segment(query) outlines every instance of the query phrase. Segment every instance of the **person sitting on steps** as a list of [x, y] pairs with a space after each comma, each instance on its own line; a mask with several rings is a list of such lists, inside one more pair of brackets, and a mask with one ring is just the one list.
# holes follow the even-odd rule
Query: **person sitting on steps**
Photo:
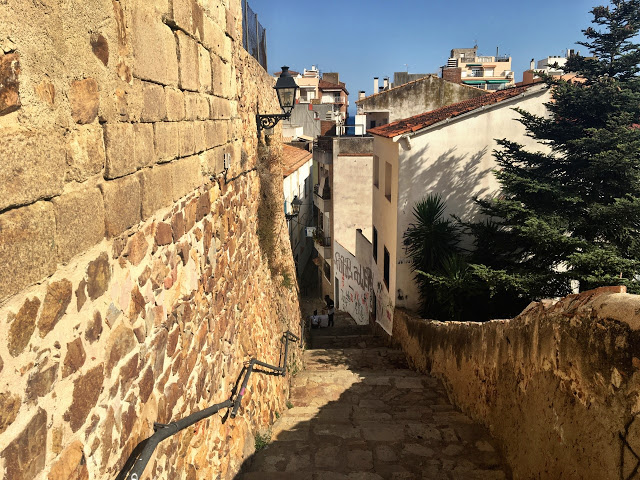
[[325, 295], [324, 299], [327, 307], [328, 319], [328, 326], [330, 327], [334, 325], [334, 311], [335, 313], [334, 305], [334, 301], [328, 296], [330, 295]]

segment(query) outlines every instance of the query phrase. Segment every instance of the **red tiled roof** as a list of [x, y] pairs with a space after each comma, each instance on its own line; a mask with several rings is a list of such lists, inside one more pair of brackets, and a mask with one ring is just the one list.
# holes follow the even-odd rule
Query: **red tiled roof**
[[283, 147], [283, 176], [286, 177], [290, 175], [312, 158], [312, 153], [306, 150], [288, 145], [284, 144]]
[[335, 90], [333, 89], [342, 90], [348, 95], [350, 94], [347, 90], [344, 82], [340, 82], [340, 84], [337, 84], [326, 81], [322, 79], [319, 80], [318, 88], [322, 90]]
[[415, 132], [444, 120], [458, 116], [472, 111], [484, 106], [495, 104], [517, 96], [525, 92], [534, 85], [523, 86], [501, 90], [485, 95], [466, 100], [431, 111], [368, 130], [368, 132], [383, 137], [390, 138], [407, 133]]

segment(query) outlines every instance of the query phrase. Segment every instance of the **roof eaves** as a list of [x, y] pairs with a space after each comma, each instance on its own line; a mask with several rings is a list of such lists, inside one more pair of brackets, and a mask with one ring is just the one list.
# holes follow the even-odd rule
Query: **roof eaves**
[[530, 88], [539, 86], [537, 84], [528, 86], [522, 93], [494, 102], [484, 105], [482, 105], [472, 110], [464, 112], [458, 115], [453, 115], [433, 124], [422, 127], [414, 128], [409, 132], [403, 134], [399, 134], [391, 138], [395, 139], [404, 136], [413, 136], [428, 130], [437, 128], [448, 123], [462, 119], [472, 115], [480, 111], [489, 110], [494, 108], [516, 100], [527, 97], [539, 92], [546, 88]]
[[[386, 125], [367, 130], [368, 133], [382, 137], [394, 139], [394, 143], [399, 138], [406, 136], [411, 136], [440, 126], [446, 124], [455, 119], [456, 120], [460, 119], [480, 111], [490, 109], [499, 104], [502, 105], [507, 102], [510, 102], [516, 99], [525, 97], [544, 90], [546, 85], [533, 84], [524, 87], [522, 92], [515, 95], [500, 99], [484, 105], [479, 105], [475, 108], [456, 114], [455, 112], [451, 115], [443, 119], [427, 125], [415, 124], [409, 124], [405, 127], [397, 132], [392, 131], [385, 135], [384, 128], [391, 124]], [[490, 97], [484, 96], [469, 99], [428, 112], [404, 119], [399, 120], [393, 123], [405, 122], [410, 119], [422, 116], [466, 102], [480, 98], [489, 99]]]

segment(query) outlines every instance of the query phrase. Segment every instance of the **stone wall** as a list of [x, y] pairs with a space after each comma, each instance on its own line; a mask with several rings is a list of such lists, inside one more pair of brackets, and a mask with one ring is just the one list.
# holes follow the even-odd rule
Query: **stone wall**
[[532, 304], [513, 320], [496, 320], [485, 323], [445, 323], [420, 319], [401, 309], [396, 309], [392, 338], [401, 345], [410, 361], [418, 370], [432, 373], [442, 379], [453, 402], [475, 419], [487, 425], [495, 437], [500, 441], [515, 478], [611, 479], [628, 478], [637, 467], [640, 442], [640, 297], [620, 292], [620, 287], [608, 287], [564, 298], [557, 302], [544, 302]]
[[[242, 48], [240, 0], [123, 0], [26, 2], [10, 0], [0, 3], [0, 241], [0, 401], [0, 471], [7, 480], [115, 479], [135, 445], [153, 432], [153, 422], [167, 423], [228, 398], [246, 360], [252, 357], [277, 365], [283, 330], [299, 333], [299, 309], [296, 292], [282, 280], [295, 275], [281, 204], [282, 193], [281, 144], [275, 139], [259, 145], [255, 122], [256, 104], [261, 111], [276, 111], [279, 105], [272, 89], [274, 81]], [[252, 452], [255, 432], [268, 426], [288, 400], [288, 378], [254, 374], [237, 418], [222, 423], [222, 414], [210, 418], [161, 443], [142, 478], [232, 478], [244, 458]], [[290, 364], [295, 367], [299, 357], [297, 348], [291, 350]]]

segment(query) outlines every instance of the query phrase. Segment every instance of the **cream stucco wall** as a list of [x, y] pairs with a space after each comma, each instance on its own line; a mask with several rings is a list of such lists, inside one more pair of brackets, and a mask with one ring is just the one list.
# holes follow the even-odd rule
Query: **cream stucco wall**
[[371, 193], [372, 164], [373, 158], [370, 154], [361, 156], [338, 156], [333, 165], [333, 219], [334, 241], [339, 243], [353, 255], [355, 255], [356, 239], [356, 229], [361, 228], [366, 238], [371, 238]]
[[[390, 139], [374, 136], [374, 163], [379, 158], [379, 181], [378, 186], [372, 186], [372, 224], [377, 230], [377, 261], [372, 261], [371, 267], [373, 275], [373, 287], [376, 298], [376, 306], [375, 311], [376, 321], [380, 323], [390, 335], [391, 328], [395, 295], [389, 295], [389, 291], [394, 292], [396, 272], [395, 264], [397, 241], [396, 232], [397, 228], [398, 176], [398, 166], [399, 146]], [[385, 246], [390, 253], [390, 275], [389, 288], [386, 287], [383, 280], [384, 268], [383, 264]], [[388, 162], [391, 166], [391, 201], [385, 197], [385, 177], [386, 169], [384, 165]]]
[[288, 221], [289, 234], [293, 256], [296, 261], [296, 265], [297, 273], [300, 275], [310, 256], [313, 248], [312, 241], [306, 238], [305, 227], [312, 225], [313, 205], [313, 179], [312, 177], [313, 161], [311, 157], [308, 161], [288, 176], [284, 178], [283, 183], [285, 213], [291, 213], [291, 202], [296, 195], [304, 203], [302, 203], [298, 217]]
[[389, 139], [376, 138], [374, 142], [374, 152], [383, 157], [378, 151], [379, 147], [398, 149], [399, 162], [397, 220], [393, 220], [394, 213], [384, 211], [385, 223], [377, 222], [384, 230], [385, 236], [390, 235], [395, 222], [397, 226], [393, 231], [396, 241], [388, 243], [393, 247], [391, 273], [390, 291], [396, 294], [401, 289], [403, 300], [396, 298], [395, 305], [415, 310], [419, 307], [419, 298], [408, 260], [402, 247], [403, 234], [413, 220], [412, 207], [429, 193], [439, 193], [446, 203], [445, 217], [455, 213], [465, 221], [476, 217], [477, 210], [473, 200], [474, 196], [485, 197], [495, 193], [499, 186], [492, 171], [496, 166], [492, 151], [498, 147], [495, 138], [505, 138], [517, 141], [533, 151], [540, 150], [543, 146], [526, 136], [524, 126], [516, 120], [520, 115], [512, 109], [516, 106], [537, 115], [546, 115], [544, 104], [550, 100], [549, 91], [543, 86], [535, 87], [535, 93], [530, 89], [525, 97], [520, 96], [451, 121], [438, 127], [427, 129], [395, 144]]

